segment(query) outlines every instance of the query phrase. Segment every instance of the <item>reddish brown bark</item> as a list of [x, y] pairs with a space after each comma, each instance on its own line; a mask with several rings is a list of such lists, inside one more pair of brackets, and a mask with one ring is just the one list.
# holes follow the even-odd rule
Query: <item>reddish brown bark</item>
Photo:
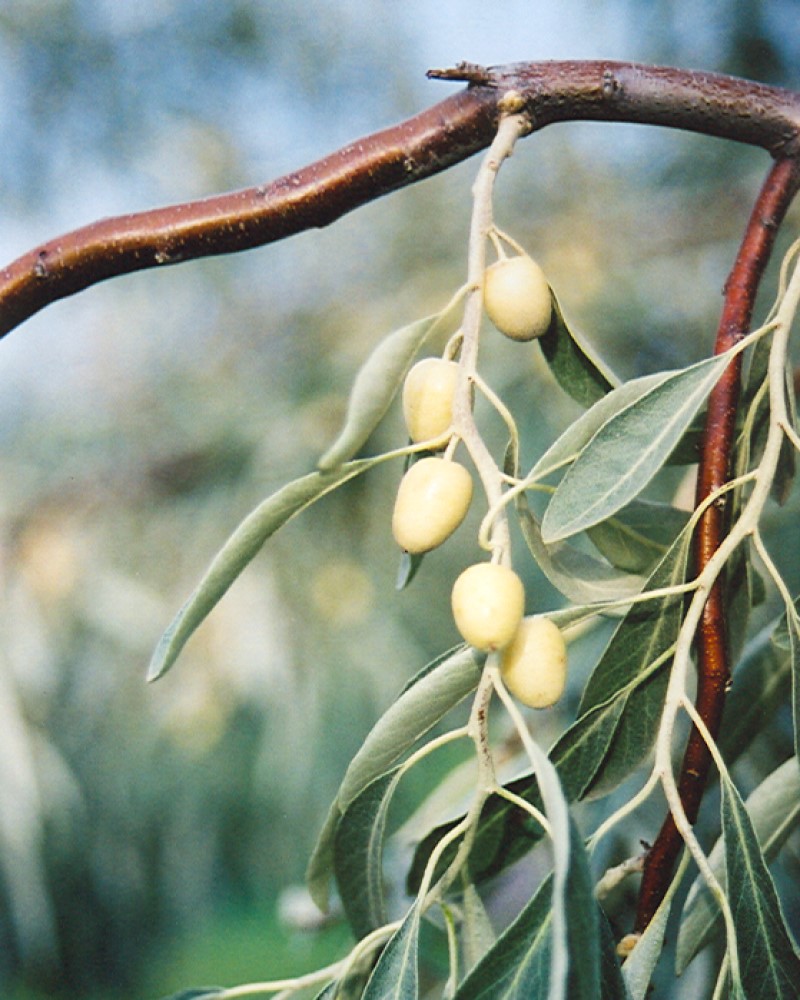
[[[726, 351], [749, 332], [756, 294], [780, 225], [800, 183], [800, 165], [796, 159], [776, 161], [768, 175], [751, 214], [739, 251], [725, 288], [725, 299], [715, 344], [716, 354]], [[728, 654], [724, 581], [719, 580], [710, 592], [696, 636], [697, 672], [696, 709], [714, 738], [719, 732], [730, 673]], [[710, 395], [699, 464], [696, 503], [700, 504], [728, 481], [740, 388], [741, 354], [730, 364]], [[648, 925], [666, 892], [683, 841], [670, 813], [646, 857], [640, 891], [635, 928], [640, 932]], [[711, 756], [699, 731], [693, 726], [687, 742], [678, 783], [681, 800], [689, 821], [695, 823], [711, 766]], [[699, 522], [695, 537], [694, 554], [695, 573], [700, 574], [722, 541], [726, 530], [726, 499], [710, 505]]]
[[466, 89], [401, 124], [362, 139], [313, 164], [268, 184], [203, 200], [99, 221], [41, 245], [0, 270], [0, 335], [5, 334], [46, 305], [111, 277], [206, 256], [246, 250], [311, 228], [324, 226], [366, 202], [443, 170], [487, 146], [494, 136], [501, 98], [510, 88], [519, 91], [534, 130], [555, 122], [573, 120], [640, 122], [685, 129], [760, 146], [777, 155], [792, 155], [800, 135], [800, 94], [720, 75], [623, 63], [599, 61], [526, 63], [494, 68], [464, 67], [432, 74], [471, 82]]

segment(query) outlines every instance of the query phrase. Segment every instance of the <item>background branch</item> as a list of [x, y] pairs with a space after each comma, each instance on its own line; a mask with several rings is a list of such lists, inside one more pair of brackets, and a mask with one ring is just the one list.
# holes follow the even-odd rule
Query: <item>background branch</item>
[[324, 226], [371, 200], [446, 169], [487, 146], [493, 138], [502, 97], [509, 89], [518, 91], [535, 130], [557, 121], [584, 120], [637, 122], [685, 129], [763, 147], [776, 156], [791, 156], [798, 147], [800, 132], [800, 94], [721, 75], [606, 61], [522, 63], [487, 69], [466, 64], [449, 71], [433, 71], [433, 77], [468, 80], [468, 88], [401, 124], [366, 137], [313, 164], [268, 184], [203, 200], [99, 221], [38, 246], [0, 271], [0, 336], [5, 334], [45, 306], [110, 277], [198, 258], [250, 249], [311, 228]]

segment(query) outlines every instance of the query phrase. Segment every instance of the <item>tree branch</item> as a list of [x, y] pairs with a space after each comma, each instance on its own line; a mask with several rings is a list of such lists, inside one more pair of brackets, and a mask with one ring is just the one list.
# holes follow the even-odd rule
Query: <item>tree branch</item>
[[[725, 299], [715, 344], [715, 354], [723, 353], [749, 332], [758, 287], [772, 250], [778, 230], [792, 199], [800, 187], [800, 160], [783, 158], [773, 165], [758, 196], [725, 289]], [[697, 634], [697, 711], [714, 740], [718, 736], [730, 674], [726, 621], [724, 581], [718, 580], [709, 594]], [[728, 481], [734, 440], [742, 360], [740, 353], [727, 369], [710, 395], [700, 458], [696, 496], [698, 506]], [[666, 893], [683, 840], [670, 813], [645, 859], [635, 926], [639, 933], [646, 928]], [[693, 726], [687, 742], [677, 788], [689, 822], [695, 823], [711, 765], [711, 755], [701, 733]], [[695, 576], [702, 572], [725, 536], [728, 498], [710, 505], [700, 519], [694, 541]]]
[[437, 78], [467, 80], [468, 88], [403, 123], [360, 140], [307, 167], [268, 184], [199, 201], [102, 220], [40, 245], [0, 271], [0, 337], [47, 305], [108, 278], [140, 270], [264, 245], [310, 228], [324, 226], [369, 201], [444, 170], [487, 146], [493, 137], [503, 96], [510, 90], [517, 91], [534, 130], [559, 121], [582, 120], [637, 122], [684, 129], [763, 147], [775, 156], [793, 157], [800, 146], [800, 94], [720, 75], [623, 63], [600, 61], [524, 63], [488, 69], [465, 63], [453, 70], [432, 71]]

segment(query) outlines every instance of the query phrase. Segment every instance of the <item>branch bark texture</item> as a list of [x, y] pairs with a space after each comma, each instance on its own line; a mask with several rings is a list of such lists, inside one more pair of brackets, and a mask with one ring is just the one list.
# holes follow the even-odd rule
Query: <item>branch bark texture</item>
[[605, 61], [522, 63], [487, 69], [463, 64], [454, 70], [432, 72], [434, 77], [467, 81], [467, 88], [405, 122], [362, 139], [309, 166], [267, 184], [198, 201], [102, 220], [40, 245], [0, 270], [0, 337], [47, 305], [106, 279], [140, 270], [261, 246], [311, 228], [325, 226], [368, 201], [442, 171], [481, 150], [492, 141], [504, 96], [516, 90], [535, 130], [559, 121], [582, 120], [637, 122], [684, 129], [763, 147], [775, 156], [792, 156], [800, 143], [800, 94], [720, 75]]

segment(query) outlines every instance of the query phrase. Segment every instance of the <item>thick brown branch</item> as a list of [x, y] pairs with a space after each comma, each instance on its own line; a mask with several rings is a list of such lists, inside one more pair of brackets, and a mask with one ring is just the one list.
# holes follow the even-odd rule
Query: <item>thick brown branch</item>
[[105, 279], [139, 270], [260, 246], [310, 228], [324, 226], [364, 203], [438, 172], [485, 148], [493, 137], [502, 97], [510, 89], [518, 91], [535, 130], [558, 121], [581, 120], [638, 122], [680, 128], [761, 146], [775, 155], [792, 155], [800, 141], [800, 94], [713, 74], [600, 61], [525, 63], [486, 69], [468, 64], [435, 75], [472, 81], [466, 89], [403, 123], [363, 139], [303, 169], [266, 185], [203, 200], [100, 221], [45, 243], [0, 270], [0, 336], [8, 332], [45, 306]]
[[[715, 354], [726, 351], [749, 331], [758, 286], [774, 245], [776, 234], [792, 199], [800, 186], [800, 163], [795, 159], [777, 161], [768, 175], [754, 207], [740, 249], [726, 285], [723, 310], [715, 344]], [[719, 731], [730, 673], [727, 643], [724, 581], [717, 581], [706, 603], [696, 639], [698, 683], [696, 709], [715, 739]], [[728, 481], [740, 388], [741, 354], [725, 371], [710, 397], [699, 466], [696, 499], [698, 505]], [[646, 858], [640, 892], [635, 928], [641, 932], [651, 920], [668, 887], [682, 840], [670, 813]], [[696, 820], [711, 764], [711, 756], [699, 731], [694, 727], [689, 734], [678, 783], [682, 803], [690, 823]], [[722, 541], [726, 530], [726, 502], [712, 503], [700, 520], [695, 538], [695, 572], [700, 574]]]

